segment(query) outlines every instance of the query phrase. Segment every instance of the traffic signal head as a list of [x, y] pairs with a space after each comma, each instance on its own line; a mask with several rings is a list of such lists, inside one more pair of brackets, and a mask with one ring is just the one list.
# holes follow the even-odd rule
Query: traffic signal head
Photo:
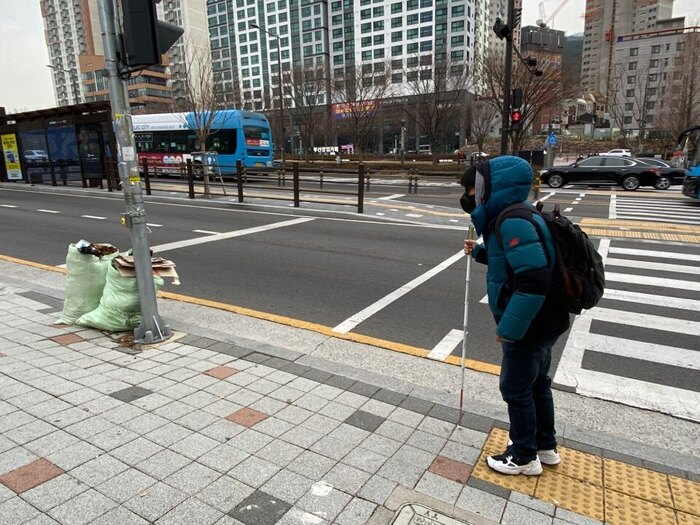
[[500, 40], [504, 39], [510, 40], [512, 32], [509, 26], [505, 23], [498, 17], [494, 25], [493, 30]]
[[519, 109], [522, 105], [523, 92], [521, 88], [516, 88], [512, 90], [511, 105], [511, 107], [515, 109]]
[[521, 109], [513, 109], [511, 112], [511, 123], [510, 130], [518, 130], [521, 128], [522, 114]]
[[161, 63], [161, 54], [166, 53], [184, 32], [184, 29], [175, 25], [158, 20], [157, 16], [156, 5], [161, 0], [121, 0], [123, 27], [124, 59], [130, 70], [138, 69]]

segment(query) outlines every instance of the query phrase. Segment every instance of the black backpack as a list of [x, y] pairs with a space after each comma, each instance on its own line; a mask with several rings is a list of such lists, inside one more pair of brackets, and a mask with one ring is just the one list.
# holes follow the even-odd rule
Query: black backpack
[[532, 218], [533, 213], [542, 216], [550, 232], [556, 249], [556, 259], [548, 298], [571, 313], [580, 314], [583, 309], [589, 309], [595, 306], [603, 296], [605, 285], [605, 276], [602, 258], [595, 248], [585, 232], [561, 213], [557, 204], [551, 212], [542, 212], [542, 203], [538, 202], [536, 210], [524, 203], [512, 205], [501, 211], [496, 220], [494, 231], [501, 245], [503, 245], [499, 227], [506, 218], [522, 218], [534, 224], [546, 249], [546, 244], [538, 225]]

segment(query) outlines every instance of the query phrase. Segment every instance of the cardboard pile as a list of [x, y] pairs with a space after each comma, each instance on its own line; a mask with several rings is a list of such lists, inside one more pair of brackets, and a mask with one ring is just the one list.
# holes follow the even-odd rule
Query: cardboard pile
[[[173, 278], [172, 284], [176, 285], [180, 285], [179, 277], [175, 269], [175, 263], [162, 257], [154, 256], [151, 260], [154, 275], [164, 278]], [[113, 259], [114, 266], [122, 276], [129, 277], [135, 277], [135, 268], [133, 256], [123, 253]]]

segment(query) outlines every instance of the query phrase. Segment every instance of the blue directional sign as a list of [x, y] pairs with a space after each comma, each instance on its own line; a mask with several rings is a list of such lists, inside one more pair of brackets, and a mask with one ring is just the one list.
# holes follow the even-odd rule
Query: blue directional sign
[[557, 145], [558, 142], [555, 134], [552, 131], [548, 137], [547, 141], [548, 145], [553, 146]]

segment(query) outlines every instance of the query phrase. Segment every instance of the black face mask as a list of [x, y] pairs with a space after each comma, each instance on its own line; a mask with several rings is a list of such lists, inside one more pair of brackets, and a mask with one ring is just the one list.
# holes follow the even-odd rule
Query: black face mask
[[469, 195], [465, 192], [460, 199], [460, 204], [465, 213], [471, 214], [476, 207], [476, 201], [474, 195]]

